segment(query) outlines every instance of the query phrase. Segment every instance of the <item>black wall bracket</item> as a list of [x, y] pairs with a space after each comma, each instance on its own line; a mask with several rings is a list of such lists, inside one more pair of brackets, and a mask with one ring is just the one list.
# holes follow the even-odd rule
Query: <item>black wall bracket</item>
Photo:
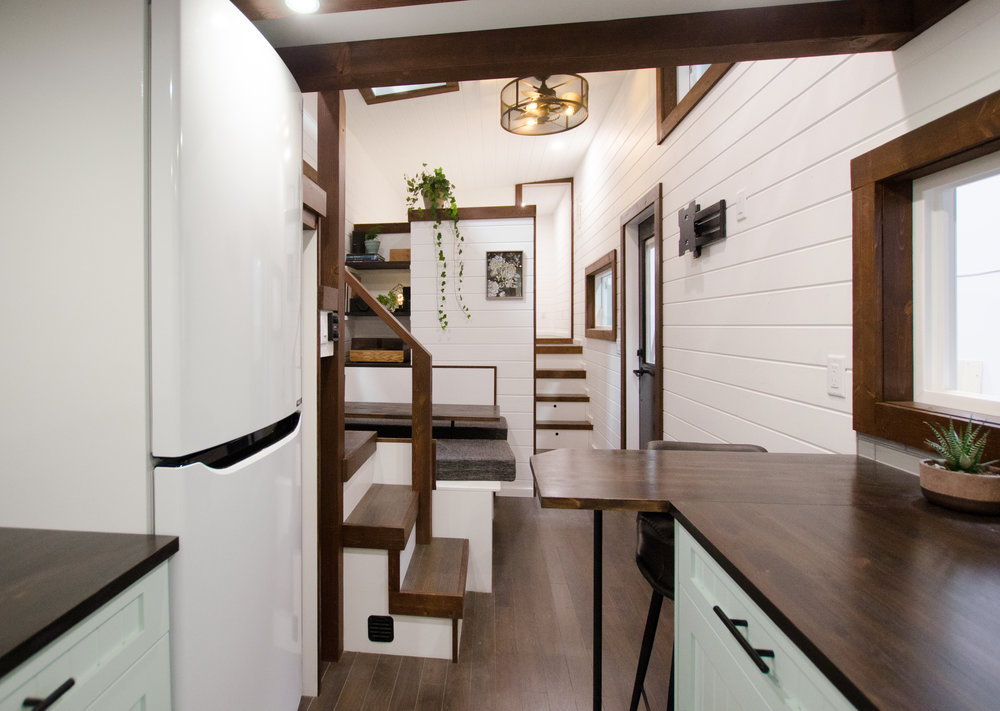
[[726, 237], [726, 200], [721, 200], [717, 203], [703, 209], [693, 200], [678, 212], [678, 220], [680, 231], [679, 256], [683, 256], [686, 251], [692, 251], [695, 257], [700, 257], [703, 246]]

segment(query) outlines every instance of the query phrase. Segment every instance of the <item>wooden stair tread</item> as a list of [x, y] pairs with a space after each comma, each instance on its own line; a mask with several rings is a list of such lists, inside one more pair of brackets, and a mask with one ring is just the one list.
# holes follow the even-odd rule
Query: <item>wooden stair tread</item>
[[593, 423], [588, 421], [563, 421], [540, 421], [536, 422], [536, 429], [557, 430], [593, 430]]
[[586, 369], [536, 369], [535, 374], [535, 378], [564, 379], [586, 379]]
[[345, 430], [345, 441], [342, 471], [344, 482], [348, 481], [376, 451], [377, 432], [373, 431], [353, 430]]
[[389, 613], [430, 617], [461, 619], [463, 615], [469, 552], [469, 540], [450, 538], [432, 538], [430, 544], [416, 544], [403, 582], [398, 592], [389, 591]]
[[582, 354], [583, 350], [582, 345], [562, 344], [540, 344], [535, 346], [535, 350], [536, 354]]
[[348, 547], [402, 550], [405, 546], [417, 518], [418, 504], [418, 493], [407, 485], [372, 484], [342, 526], [343, 547]]
[[535, 341], [536, 345], [554, 345], [573, 344], [573, 339], [564, 337], [538, 337]]
[[558, 394], [552, 395], [540, 394], [535, 396], [536, 402], [589, 402], [590, 400], [589, 395], [579, 394]]

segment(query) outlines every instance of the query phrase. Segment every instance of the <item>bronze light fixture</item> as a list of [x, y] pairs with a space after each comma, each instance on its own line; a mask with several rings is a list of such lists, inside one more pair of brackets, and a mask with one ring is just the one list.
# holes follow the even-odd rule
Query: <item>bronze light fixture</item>
[[520, 135], [546, 135], [568, 131], [583, 123], [588, 116], [589, 89], [587, 80], [577, 74], [559, 74], [541, 77], [531, 76], [518, 78], [504, 86], [501, 92], [501, 126], [507, 131]]

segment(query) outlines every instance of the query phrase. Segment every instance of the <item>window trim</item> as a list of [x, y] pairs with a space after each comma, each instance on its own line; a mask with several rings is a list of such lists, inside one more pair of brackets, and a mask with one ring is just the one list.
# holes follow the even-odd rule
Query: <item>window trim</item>
[[[585, 337], [613, 341], [617, 341], [617, 333], [618, 321], [617, 317], [618, 307], [617, 296], [618, 288], [617, 265], [617, 250], [613, 249], [588, 266], [585, 271], [585, 295], [586, 299], [585, 318]], [[595, 279], [596, 275], [605, 271], [610, 267], [612, 282], [611, 295], [612, 299], [611, 310], [611, 328], [599, 328], [595, 326], [596, 316]]]
[[677, 65], [656, 69], [657, 144], [661, 144], [667, 137], [694, 108], [725, 74], [732, 67], [734, 63], [713, 63], [678, 103], [677, 97]]
[[912, 188], [915, 179], [1000, 150], [1000, 92], [996, 92], [903, 135], [851, 161], [851, 182], [853, 197], [853, 368], [853, 425], [857, 432], [923, 449], [929, 432], [925, 422], [945, 425], [947, 418], [982, 420], [993, 433], [987, 448], [987, 459], [1000, 456], [1000, 418], [971, 411], [913, 402], [913, 357]]

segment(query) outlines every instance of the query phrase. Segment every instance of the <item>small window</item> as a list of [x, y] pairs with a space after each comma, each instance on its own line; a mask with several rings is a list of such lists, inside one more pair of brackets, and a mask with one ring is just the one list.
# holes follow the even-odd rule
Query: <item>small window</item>
[[1000, 154], [992, 154], [927, 176], [913, 182], [914, 401], [1000, 416], [1000, 333], [995, 327], [997, 306], [1000, 301], [1000, 233], [994, 211], [1000, 200]]
[[375, 104], [402, 100], [458, 91], [460, 87], [458, 82], [440, 82], [428, 84], [401, 85], [365, 88], [358, 89], [366, 103], [370, 105]]
[[698, 65], [684, 65], [676, 67], [677, 75], [676, 100], [679, 103], [695, 85], [698, 81], [708, 70], [712, 64], [700, 64]]
[[615, 341], [617, 337], [617, 275], [616, 250], [613, 250], [588, 266], [585, 273], [586, 315], [586, 337]]

